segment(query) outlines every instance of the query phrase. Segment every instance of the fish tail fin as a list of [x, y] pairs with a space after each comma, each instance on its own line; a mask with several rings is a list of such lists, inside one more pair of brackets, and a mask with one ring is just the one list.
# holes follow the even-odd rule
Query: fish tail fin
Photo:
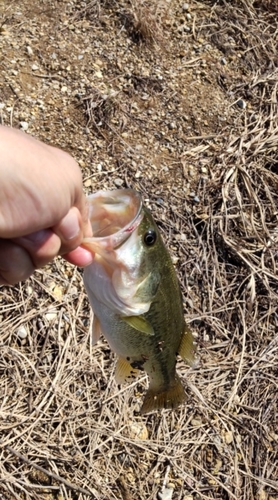
[[142, 407], [139, 413], [144, 414], [155, 410], [162, 409], [173, 409], [177, 407], [185, 401], [186, 397], [184, 389], [182, 384], [178, 376], [176, 375], [173, 383], [165, 387], [157, 389], [156, 387], [150, 387], [145, 396]]

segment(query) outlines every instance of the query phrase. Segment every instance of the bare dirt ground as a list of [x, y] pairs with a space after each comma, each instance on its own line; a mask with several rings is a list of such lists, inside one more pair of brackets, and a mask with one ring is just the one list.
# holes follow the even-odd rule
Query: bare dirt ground
[[132, 187], [142, 192], [164, 235], [181, 279], [186, 320], [196, 335], [198, 364], [193, 370], [179, 360], [178, 368], [188, 395], [187, 404], [176, 411], [160, 411], [141, 417], [138, 412], [147, 383], [145, 375], [130, 386], [116, 386], [113, 374], [115, 358], [104, 340], [92, 347], [89, 330], [91, 315], [82, 281], [82, 271], [58, 259], [51, 267], [36, 272], [32, 278], [16, 287], [0, 289], [0, 392], [0, 499], [62, 500], [67, 499], [127, 500], [150, 499], [196, 500], [211, 499], [278, 500], [277, 338], [278, 254], [278, 125], [277, 102], [278, 74], [278, 0], [191, 1], [111, 0], [0, 0], [0, 122], [20, 128], [47, 142], [67, 150], [78, 160], [84, 176], [84, 187], [87, 192], [118, 187]]

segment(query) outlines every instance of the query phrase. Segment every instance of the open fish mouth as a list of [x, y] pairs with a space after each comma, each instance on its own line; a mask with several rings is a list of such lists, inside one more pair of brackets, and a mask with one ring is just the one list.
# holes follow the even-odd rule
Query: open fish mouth
[[109, 191], [99, 191], [87, 197], [87, 201], [89, 209], [89, 219], [91, 223], [93, 235], [91, 238], [85, 238], [82, 243], [82, 246], [96, 253], [102, 253], [101, 251], [113, 250], [123, 243], [138, 226], [143, 219], [142, 208], [143, 204], [141, 194], [131, 189], [120, 189]]

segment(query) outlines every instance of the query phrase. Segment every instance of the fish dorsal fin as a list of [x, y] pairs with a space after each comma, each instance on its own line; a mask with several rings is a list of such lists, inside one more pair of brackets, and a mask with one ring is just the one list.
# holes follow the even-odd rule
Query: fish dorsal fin
[[121, 319], [127, 323], [130, 326], [136, 330], [140, 332], [150, 336], [154, 335], [154, 331], [152, 326], [149, 322], [144, 316], [140, 315], [136, 316], [122, 316]]
[[126, 359], [119, 357], [117, 361], [115, 372], [115, 379], [117, 384], [121, 384], [127, 381], [131, 381], [138, 375], [139, 371], [138, 369], [132, 367], [128, 361]]
[[194, 364], [195, 358], [195, 347], [194, 338], [191, 331], [187, 325], [186, 324], [184, 334], [183, 332], [178, 352], [178, 353], [183, 359], [186, 362], [191, 366]]
[[100, 337], [101, 333], [100, 321], [99, 321], [98, 317], [94, 314], [92, 328], [92, 333], [91, 340], [93, 345], [97, 343]]

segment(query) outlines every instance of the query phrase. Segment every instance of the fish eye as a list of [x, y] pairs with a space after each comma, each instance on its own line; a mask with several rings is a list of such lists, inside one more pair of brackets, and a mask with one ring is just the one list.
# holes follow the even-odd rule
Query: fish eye
[[147, 246], [152, 246], [156, 241], [157, 236], [155, 231], [153, 229], [149, 229], [145, 234], [144, 237], [144, 241]]

